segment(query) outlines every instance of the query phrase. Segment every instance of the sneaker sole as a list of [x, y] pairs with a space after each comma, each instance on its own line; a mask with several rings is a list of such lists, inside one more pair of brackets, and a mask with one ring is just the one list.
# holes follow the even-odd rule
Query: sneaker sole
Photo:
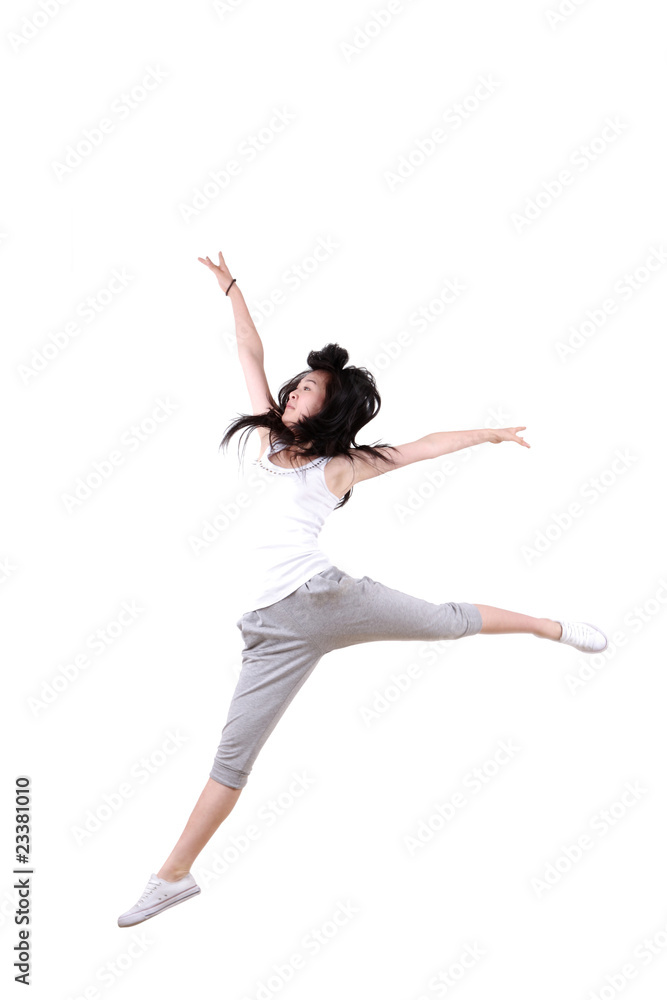
[[132, 914], [126, 922], [121, 923], [122, 917], [118, 918], [118, 927], [132, 926], [136, 924], [152, 917], [172, 906], [176, 905], [201, 892], [201, 888], [197, 886], [186, 890], [178, 896], [153, 908], [149, 911]]

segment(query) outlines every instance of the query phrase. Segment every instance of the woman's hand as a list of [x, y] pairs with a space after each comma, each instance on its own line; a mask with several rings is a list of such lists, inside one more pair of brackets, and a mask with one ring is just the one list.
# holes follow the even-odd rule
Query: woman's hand
[[232, 280], [232, 277], [220, 251], [219, 254], [219, 265], [213, 264], [209, 257], [203, 258], [197, 258], [214, 273], [222, 290], [226, 293]]
[[496, 429], [489, 429], [489, 441], [494, 444], [506, 441], [513, 441], [529, 448], [531, 447], [522, 437], [518, 436], [516, 432], [527, 429], [525, 427], [519, 427]]

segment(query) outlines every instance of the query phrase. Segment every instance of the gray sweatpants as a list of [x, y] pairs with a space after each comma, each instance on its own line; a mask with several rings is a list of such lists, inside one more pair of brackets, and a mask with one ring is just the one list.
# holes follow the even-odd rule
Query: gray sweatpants
[[324, 654], [333, 650], [365, 642], [393, 640], [432, 640], [455, 639], [479, 633], [482, 627], [481, 613], [473, 603], [431, 603], [388, 587], [368, 577], [356, 578], [333, 566], [315, 575], [286, 597], [269, 606], [243, 614], [237, 622], [245, 643], [242, 655], [242, 667], [210, 775], [212, 779], [234, 788], [244, 787], [259, 752], [294, 697]]

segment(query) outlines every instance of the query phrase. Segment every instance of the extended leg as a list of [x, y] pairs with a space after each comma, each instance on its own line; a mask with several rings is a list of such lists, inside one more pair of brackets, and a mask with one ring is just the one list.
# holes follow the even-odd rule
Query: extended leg
[[183, 833], [163, 866], [156, 874], [168, 881], [177, 881], [189, 872], [193, 862], [223, 821], [233, 809], [243, 789], [229, 787], [209, 778], [189, 818]]
[[524, 633], [531, 634], [537, 637], [558, 640], [562, 633], [562, 626], [557, 622], [547, 618], [538, 618], [490, 606], [476, 604], [482, 616], [482, 626], [480, 634], [493, 634]]
[[354, 578], [335, 567], [328, 576], [321, 574], [286, 600], [294, 616], [306, 622], [322, 648], [328, 651], [359, 643], [381, 640], [427, 640], [456, 639], [477, 634], [523, 633], [558, 641], [562, 635], [561, 623], [548, 618], [538, 618], [486, 605], [463, 602], [432, 603], [389, 587], [369, 577]]

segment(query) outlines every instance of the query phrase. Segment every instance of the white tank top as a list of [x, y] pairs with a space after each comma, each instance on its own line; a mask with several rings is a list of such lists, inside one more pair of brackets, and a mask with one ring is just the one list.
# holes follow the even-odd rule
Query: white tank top
[[323, 524], [340, 500], [326, 485], [323, 471], [330, 458], [320, 457], [295, 469], [278, 467], [269, 460], [269, 455], [287, 446], [279, 443], [273, 448], [269, 445], [260, 458], [251, 463], [269, 487], [269, 494], [258, 523], [252, 525], [252, 534], [248, 538], [248, 549], [244, 554], [249, 588], [243, 599], [247, 606], [240, 614], [270, 605], [286, 597], [314, 575], [333, 565], [327, 555], [319, 548], [318, 539]]

